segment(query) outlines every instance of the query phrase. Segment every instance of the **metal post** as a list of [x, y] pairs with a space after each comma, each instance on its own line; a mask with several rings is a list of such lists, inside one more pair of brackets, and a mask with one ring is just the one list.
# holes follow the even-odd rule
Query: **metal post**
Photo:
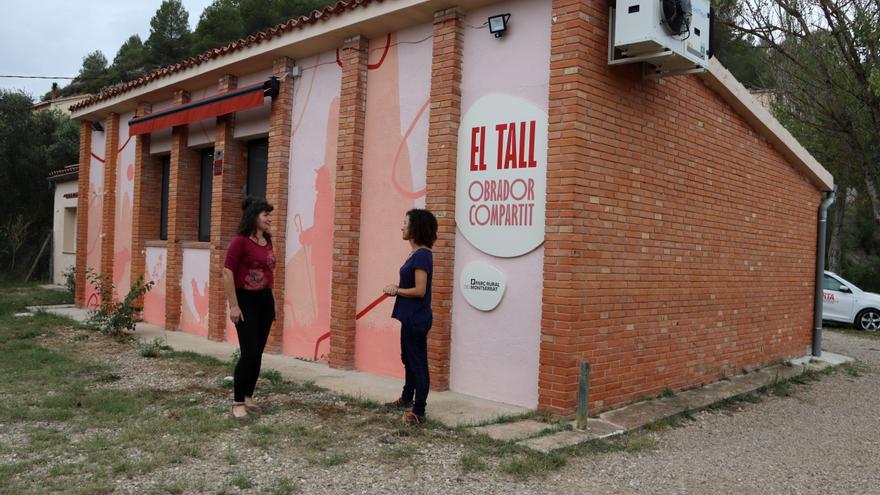
[[588, 424], [588, 412], [589, 390], [590, 364], [587, 362], [580, 362], [578, 393], [578, 405], [576, 425], [578, 429], [586, 429]]
[[817, 243], [814, 303], [814, 323], [812, 349], [812, 355], [816, 357], [821, 357], [822, 329], [823, 287], [825, 259], [826, 225], [827, 223], [827, 210], [835, 200], [836, 192], [836, 185], [835, 188], [825, 197], [820, 206], [818, 218], [817, 233]]

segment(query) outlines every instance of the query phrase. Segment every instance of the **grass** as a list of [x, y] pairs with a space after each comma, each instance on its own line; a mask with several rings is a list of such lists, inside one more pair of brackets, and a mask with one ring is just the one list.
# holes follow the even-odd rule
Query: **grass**
[[489, 469], [489, 464], [482, 460], [480, 456], [473, 452], [467, 452], [461, 456], [460, 463], [459, 462], [461, 473], [468, 473], [484, 471]]
[[252, 488], [253, 484], [250, 480], [244, 473], [239, 473], [234, 476], [230, 479], [230, 484], [242, 490], [246, 490]]
[[300, 490], [299, 486], [296, 482], [292, 481], [288, 478], [280, 478], [276, 480], [274, 485], [268, 493], [271, 495], [292, 495], [299, 492]]
[[851, 326], [836, 326], [832, 327], [826, 326], [824, 329], [829, 331], [862, 338], [870, 340], [875, 340], [880, 341], [880, 332], [871, 332], [859, 330]]

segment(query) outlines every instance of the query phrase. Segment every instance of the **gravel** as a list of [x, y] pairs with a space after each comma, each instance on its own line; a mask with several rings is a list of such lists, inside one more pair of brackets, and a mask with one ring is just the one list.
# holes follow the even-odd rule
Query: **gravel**
[[[483, 456], [490, 469], [464, 474], [460, 464], [462, 455], [473, 450], [471, 437], [456, 431], [425, 429], [406, 436], [396, 429], [396, 413], [351, 408], [337, 398], [324, 392], [304, 391], [263, 397], [269, 413], [257, 422], [279, 432], [295, 426], [330, 439], [321, 449], [306, 444], [261, 446], [247, 440], [248, 429], [225, 432], [212, 439], [208, 454], [159, 468], [154, 472], [115, 479], [114, 488], [117, 493], [288, 493], [277, 488], [285, 478], [296, 490], [290, 493], [340, 494], [402, 493], [407, 494], [576, 494], [703, 494], [752, 493], [771, 494], [880, 493], [880, 472], [875, 465], [880, 456], [880, 391], [880, 341], [826, 331], [825, 349], [856, 358], [868, 366], [860, 378], [839, 372], [806, 386], [795, 386], [792, 397], [769, 397], [756, 404], [745, 404], [732, 411], [701, 412], [683, 426], [646, 433], [656, 441], [655, 449], [569, 457], [564, 468], [524, 479], [502, 472], [499, 459]], [[61, 345], [75, 346], [81, 354], [95, 356], [121, 378], [101, 386], [123, 390], [155, 389], [189, 391], [204, 390], [203, 400], [207, 407], [226, 407], [228, 391], [212, 391], [220, 377], [204, 375], [197, 366], [161, 367], [167, 361], [141, 358], [136, 348], [122, 353], [96, 338], [78, 342], [68, 337]], [[0, 444], [12, 445], [26, 441], [25, 429], [30, 425], [19, 424], [0, 431]], [[49, 464], [61, 464], [77, 460], [78, 434], [72, 432], [72, 449], [66, 458], [53, 459]], [[241, 490], [233, 481], [242, 472], [251, 486]], [[339, 465], [321, 462], [335, 453], [346, 457]], [[0, 461], [11, 462], [16, 456], [14, 450], [0, 454]]]

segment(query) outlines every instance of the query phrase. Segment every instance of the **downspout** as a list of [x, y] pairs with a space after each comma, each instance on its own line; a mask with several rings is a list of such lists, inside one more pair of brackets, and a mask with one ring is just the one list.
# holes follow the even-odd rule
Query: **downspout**
[[812, 355], [816, 357], [821, 357], [822, 329], [823, 297], [823, 285], [825, 266], [827, 213], [828, 209], [834, 202], [836, 195], [836, 184], [833, 190], [827, 193], [820, 206], [819, 210], [816, 261], [816, 272], [814, 302], [814, 325], [812, 345]]

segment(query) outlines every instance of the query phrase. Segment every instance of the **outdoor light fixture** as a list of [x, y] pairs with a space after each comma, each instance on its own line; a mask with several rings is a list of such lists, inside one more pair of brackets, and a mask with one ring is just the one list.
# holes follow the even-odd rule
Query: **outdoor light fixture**
[[97, 121], [96, 121], [92, 123], [92, 126], [91, 126], [94, 131], [100, 132], [104, 132], [104, 129], [101, 123]]
[[490, 33], [494, 34], [495, 38], [501, 38], [507, 29], [507, 24], [510, 18], [510, 14], [502, 14], [490, 17], [489, 16], [488, 22]]

